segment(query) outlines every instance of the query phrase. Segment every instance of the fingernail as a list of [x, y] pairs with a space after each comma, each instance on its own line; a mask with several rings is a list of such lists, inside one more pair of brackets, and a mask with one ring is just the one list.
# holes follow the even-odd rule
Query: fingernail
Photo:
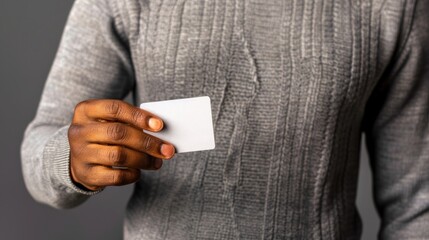
[[163, 164], [163, 160], [161, 159], [156, 159], [154, 162], [154, 168], [157, 169], [161, 168], [161, 167]]
[[161, 147], [161, 154], [162, 154], [166, 157], [168, 158], [172, 157], [172, 156], [175, 152], [175, 147], [170, 144], [162, 144]]
[[151, 117], [148, 122], [149, 127], [154, 130], [161, 130], [161, 129], [163, 125], [162, 121], [160, 119]]

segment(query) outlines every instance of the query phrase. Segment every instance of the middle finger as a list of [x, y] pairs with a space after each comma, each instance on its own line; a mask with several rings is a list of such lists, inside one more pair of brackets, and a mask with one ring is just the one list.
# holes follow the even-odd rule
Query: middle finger
[[146, 153], [157, 158], [170, 159], [174, 155], [175, 151], [174, 146], [171, 144], [158, 138], [145, 133], [141, 130], [128, 125], [122, 123], [112, 122], [106, 122], [104, 123], [91, 124], [89, 131], [91, 132], [88, 137], [88, 141], [91, 143], [107, 144], [112, 145], [119, 145], [136, 150], [142, 152]]

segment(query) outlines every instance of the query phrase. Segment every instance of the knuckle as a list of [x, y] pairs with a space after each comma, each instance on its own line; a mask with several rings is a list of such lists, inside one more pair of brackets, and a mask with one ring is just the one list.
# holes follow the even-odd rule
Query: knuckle
[[109, 126], [107, 128], [107, 133], [108, 137], [114, 140], [119, 140], [117, 141], [123, 140], [126, 138], [127, 132], [126, 128], [121, 124], [117, 123], [112, 123], [114, 124], [109, 124]]
[[87, 103], [87, 101], [83, 101], [81, 102], [80, 102], [76, 105], [75, 110], [76, 111], [83, 109], [84, 107]]
[[68, 135], [69, 139], [71, 139], [80, 135], [82, 131], [82, 126], [81, 126], [77, 124], [71, 124], [68, 130]]
[[117, 186], [123, 185], [138, 181], [140, 178], [140, 171], [136, 169], [129, 169], [127, 170], [115, 171], [112, 175], [112, 180], [111, 178], [112, 184], [112, 185]]
[[116, 171], [112, 173], [112, 178], [111, 180], [113, 185], [123, 185], [126, 181], [126, 176], [123, 171]]
[[146, 117], [145, 114], [140, 111], [136, 109], [137, 110], [133, 110], [132, 113], [132, 117], [134, 122], [139, 123], [144, 121]]
[[117, 100], [110, 100], [105, 106], [105, 110], [106, 112], [114, 117], [121, 115], [121, 105], [119, 101]]
[[[71, 164], [75, 163], [76, 162], [82, 162], [85, 160], [82, 160], [82, 155], [85, 155], [85, 145], [83, 144], [81, 144], [70, 141], [70, 160]], [[83, 159], [85, 159], [84, 157]]]
[[122, 147], [115, 147], [115, 148], [110, 151], [109, 150], [108, 156], [109, 160], [112, 164], [114, 166], [121, 166], [125, 164], [125, 155], [124, 151]]
[[75, 107], [75, 112], [78, 113], [84, 112], [84, 110], [86, 107], [91, 101], [92, 100], [86, 100], [79, 102]]
[[150, 150], [153, 143], [154, 143], [153, 138], [148, 135], [142, 135], [141, 142], [142, 146], [144, 150]]

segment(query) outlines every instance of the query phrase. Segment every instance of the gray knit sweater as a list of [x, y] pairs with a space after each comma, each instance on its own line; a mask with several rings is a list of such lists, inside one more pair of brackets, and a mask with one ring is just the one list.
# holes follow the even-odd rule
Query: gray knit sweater
[[69, 147], [67, 132], [75, 106], [78, 102], [91, 98], [123, 98], [132, 90], [135, 103], [208, 95], [211, 99], [216, 142], [216, 150], [179, 154], [165, 164], [160, 171], [143, 171], [127, 207], [124, 233], [125, 239], [360, 239], [361, 223], [355, 204], [361, 133], [366, 133], [375, 182], [375, 199], [382, 221], [380, 239], [429, 239], [429, 1], [425, 0], [221, 0], [217, 1], [183, 0], [77, 0], [71, 12], [35, 118], [28, 127], [22, 146], [22, 167], [27, 188], [36, 200], [57, 208], [70, 208], [79, 205], [96, 192], [83, 191], [71, 182], [69, 172]]

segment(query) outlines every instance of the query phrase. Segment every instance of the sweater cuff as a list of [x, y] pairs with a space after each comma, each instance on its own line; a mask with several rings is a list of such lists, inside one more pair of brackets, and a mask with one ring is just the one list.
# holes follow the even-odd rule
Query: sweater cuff
[[57, 131], [47, 144], [44, 149], [43, 155], [44, 159], [50, 159], [49, 163], [54, 177], [54, 180], [58, 181], [71, 190], [75, 192], [90, 196], [99, 193], [104, 189], [102, 189], [95, 191], [86, 190], [79, 187], [72, 181], [70, 174], [70, 147], [68, 139], [68, 132], [69, 126], [65, 126]]

